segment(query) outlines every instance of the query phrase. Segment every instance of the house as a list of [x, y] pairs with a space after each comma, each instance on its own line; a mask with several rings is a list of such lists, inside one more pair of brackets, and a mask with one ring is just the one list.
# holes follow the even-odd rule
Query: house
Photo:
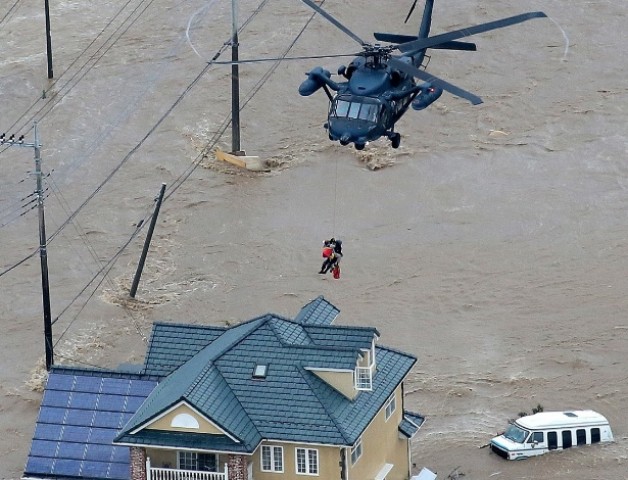
[[293, 321], [270, 313], [231, 327], [220, 327], [158, 323], [154, 325], [142, 371], [142, 379], [156, 383], [114, 438], [110, 448], [129, 448], [130, 478], [134, 480], [284, 480], [315, 476], [327, 479], [407, 480], [411, 475], [411, 441], [425, 419], [403, 409], [403, 381], [417, 360], [412, 356], [377, 344], [380, 335], [375, 328], [331, 325], [339, 311], [321, 296], [303, 308]]

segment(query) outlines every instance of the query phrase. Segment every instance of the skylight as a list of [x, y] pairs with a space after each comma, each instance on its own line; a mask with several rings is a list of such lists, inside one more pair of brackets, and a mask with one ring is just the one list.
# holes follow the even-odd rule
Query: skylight
[[253, 374], [253, 378], [266, 378], [267, 375], [268, 365], [262, 364], [257, 364], [254, 369]]

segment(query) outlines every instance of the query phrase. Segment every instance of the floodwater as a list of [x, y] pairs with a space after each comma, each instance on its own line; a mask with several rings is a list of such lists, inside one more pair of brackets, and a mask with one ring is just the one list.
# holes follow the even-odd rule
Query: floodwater
[[[33, 138], [32, 123], [37, 120], [42, 149], [55, 361], [60, 364], [109, 367], [142, 361], [153, 320], [225, 325], [270, 312], [291, 316], [320, 293], [341, 309], [338, 324], [377, 326], [383, 343], [420, 358], [406, 384], [406, 407], [428, 417], [412, 448], [417, 471], [425, 465], [444, 479], [454, 471], [468, 479], [628, 479], [628, 315], [628, 186], [626, 8], [624, 0], [496, 2], [436, 0], [432, 34], [533, 10], [544, 10], [550, 17], [475, 36], [478, 52], [433, 51], [429, 71], [482, 97], [485, 103], [475, 107], [446, 93], [425, 112], [410, 111], [398, 124], [403, 144], [397, 151], [378, 141], [361, 152], [329, 142], [323, 129], [327, 104], [323, 92], [304, 99], [296, 92], [306, 70], [320, 64], [334, 72], [342, 58], [241, 66], [242, 147], [271, 163], [270, 173], [239, 171], [214, 159], [214, 148], [230, 149], [230, 66], [206, 65], [215, 56], [230, 59], [231, 2], [224, 0], [50, 1], [54, 79], [47, 80], [43, 1], [0, 1], [0, 130]], [[17, 478], [22, 474], [38, 410], [44, 346], [40, 267], [37, 253], [7, 272], [38, 249], [38, 222], [31, 195], [35, 188], [33, 148], [0, 148], [0, 369], [0, 479]], [[360, 47], [322, 18], [310, 20], [311, 12], [297, 0], [239, 1], [240, 58], [281, 56], [294, 41], [290, 56], [353, 53]], [[616, 443], [570, 450], [511, 464], [480, 448], [512, 418], [539, 405], [548, 410], [591, 408], [608, 416], [615, 434]], [[410, 1], [327, 0], [324, 7], [365, 40], [374, 31], [414, 34], [420, 11], [403, 24]], [[127, 296], [146, 234], [146, 226], [135, 236], [137, 224], [149, 217], [162, 182], [168, 185], [136, 299]], [[322, 240], [334, 235], [345, 240], [342, 279], [318, 275]]]

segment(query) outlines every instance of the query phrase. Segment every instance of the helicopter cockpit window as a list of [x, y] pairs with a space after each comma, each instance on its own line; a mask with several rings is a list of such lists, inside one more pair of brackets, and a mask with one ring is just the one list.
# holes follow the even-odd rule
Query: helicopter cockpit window
[[358, 117], [360, 119], [366, 120], [372, 122], [377, 122], [377, 119], [379, 111], [379, 106], [376, 104], [372, 104], [364, 103], [361, 107]]
[[350, 106], [351, 104], [352, 103], [344, 100], [337, 100], [335, 108], [335, 115], [338, 117], [346, 117]]
[[348, 115], [348, 118], [352, 118], [354, 119], [358, 118], [359, 113], [360, 109], [360, 104], [355, 102], [351, 102], [349, 109]]
[[332, 113], [335, 117], [340, 118], [358, 119], [376, 123], [381, 110], [381, 105], [377, 103], [373, 103], [356, 101], [349, 101], [341, 99], [335, 99], [332, 109]]

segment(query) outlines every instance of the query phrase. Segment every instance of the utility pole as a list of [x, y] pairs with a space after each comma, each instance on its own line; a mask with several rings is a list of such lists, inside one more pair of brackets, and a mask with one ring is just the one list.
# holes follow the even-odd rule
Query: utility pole
[[48, 79], [53, 79], [52, 53], [51, 38], [50, 25], [49, 4], [49, 0], [45, 0], [45, 14], [46, 32], [47, 54]]
[[15, 146], [22, 147], [33, 148], [35, 153], [35, 161], [36, 189], [39, 219], [39, 246], [42, 284], [43, 313], [44, 315], [44, 329], [45, 351], [46, 369], [49, 371], [54, 362], [50, 300], [49, 289], [47, 257], [47, 242], [45, 228], [44, 205], [42, 182], [41, 159], [40, 152], [41, 148], [38, 135], [37, 124], [35, 121], [34, 126], [34, 143], [25, 143], [23, 134], [16, 140], [14, 133], [7, 139], [5, 133], [0, 134], [0, 145]]
[[157, 219], [166, 189], [166, 184], [162, 183], [159, 195], [157, 199], [153, 215], [149, 227], [142, 252], [130, 291], [130, 295], [133, 299], [135, 297], [141, 276], [150, 244]]
[[239, 64], [237, 63], [239, 59], [238, 48], [238, 33], [237, 10], [237, 0], [232, 0], [232, 86], [232, 153], [235, 155], [241, 155], [240, 134], [240, 113], [239, 90]]

